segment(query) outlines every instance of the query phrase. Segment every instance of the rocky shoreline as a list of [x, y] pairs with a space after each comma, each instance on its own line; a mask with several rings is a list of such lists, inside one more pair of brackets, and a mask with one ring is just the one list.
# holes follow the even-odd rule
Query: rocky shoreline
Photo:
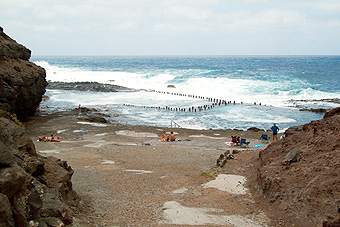
[[49, 83], [47, 89], [58, 90], [67, 90], [86, 91], [107, 92], [131, 91], [135, 90], [124, 87], [116, 85], [110, 84], [104, 84], [96, 82], [55, 82], [49, 81]]
[[[0, 27], [0, 203], [0, 226], [172, 226], [176, 225], [193, 226], [340, 226], [339, 178], [340, 174], [340, 107], [327, 111], [323, 119], [287, 129], [282, 140], [273, 142], [260, 140], [261, 135], [270, 133], [253, 127], [246, 131], [238, 130], [194, 130], [182, 128], [167, 128], [119, 124], [107, 121], [105, 116], [90, 109], [73, 110], [45, 115], [35, 114], [47, 86], [44, 70], [29, 61], [30, 50], [8, 37]], [[106, 89], [110, 92], [124, 90], [125, 88], [94, 83], [76, 83], [78, 90], [102, 91]], [[174, 142], [161, 142], [160, 137], [163, 131], [167, 133], [174, 132], [178, 139]], [[232, 136], [240, 136], [250, 143], [245, 146], [236, 146], [230, 142]], [[74, 89], [74, 83], [51, 83], [57, 89]], [[39, 142], [39, 137], [49, 137], [53, 135], [60, 138], [61, 142]]]

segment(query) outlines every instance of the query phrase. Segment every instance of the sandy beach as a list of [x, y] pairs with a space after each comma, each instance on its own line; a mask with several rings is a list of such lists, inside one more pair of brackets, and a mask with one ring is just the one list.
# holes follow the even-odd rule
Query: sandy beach
[[[80, 208], [75, 211], [73, 226], [172, 226], [176, 225], [197, 226], [264, 226], [269, 224], [270, 220], [261, 202], [256, 199], [254, 187], [252, 183], [256, 176], [255, 165], [259, 150], [265, 148], [269, 143], [262, 143], [259, 139], [263, 132], [231, 130], [194, 130], [179, 128], [174, 129], [143, 126], [124, 125], [111, 123], [107, 124], [90, 122], [86, 121], [83, 115], [78, 116], [74, 112], [40, 116], [33, 116], [26, 124], [27, 132], [35, 143], [37, 152], [44, 156], [54, 156], [68, 162], [75, 172], [72, 178], [73, 187], [81, 198]], [[249, 147], [229, 146], [223, 143], [231, 140], [231, 135], [238, 135], [250, 141]], [[216, 166], [216, 158], [227, 151], [234, 154], [235, 159], [228, 160], [225, 166], [221, 168]], [[179, 141], [171, 142], [160, 142], [162, 131], [174, 131]], [[63, 142], [36, 142], [40, 136], [51, 136], [60, 137]], [[262, 144], [262, 148], [252, 148], [256, 144]]]

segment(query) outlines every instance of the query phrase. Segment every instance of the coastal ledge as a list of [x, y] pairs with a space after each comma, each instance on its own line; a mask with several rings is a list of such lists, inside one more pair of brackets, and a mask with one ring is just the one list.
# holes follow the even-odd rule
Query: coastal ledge
[[96, 82], [57, 82], [49, 81], [49, 83], [47, 89], [58, 90], [68, 90], [85, 91], [106, 92], [133, 91], [135, 90], [133, 89], [132, 89], [112, 84], [104, 84]]

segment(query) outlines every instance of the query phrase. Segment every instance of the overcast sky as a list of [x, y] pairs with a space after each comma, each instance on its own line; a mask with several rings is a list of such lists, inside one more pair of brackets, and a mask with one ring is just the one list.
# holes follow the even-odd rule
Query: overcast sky
[[52, 0], [0, 0], [0, 24], [6, 33], [18, 42], [32, 50], [33, 55], [340, 55], [340, 0]]

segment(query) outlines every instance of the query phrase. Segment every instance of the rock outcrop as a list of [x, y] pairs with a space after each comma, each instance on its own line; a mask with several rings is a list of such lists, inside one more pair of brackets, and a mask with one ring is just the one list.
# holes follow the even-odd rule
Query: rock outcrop
[[10, 120], [9, 114], [0, 110], [0, 205], [0, 226], [63, 226], [72, 222], [72, 211], [70, 207], [77, 206], [79, 201], [77, 194], [72, 188], [71, 178], [73, 174], [72, 168], [64, 161], [51, 157], [43, 157], [37, 154], [33, 142], [26, 134], [24, 129], [20, 127]]
[[0, 226], [63, 226], [72, 222], [72, 212], [71, 207], [77, 205], [79, 201], [77, 194], [72, 188], [71, 178], [73, 174], [72, 168], [64, 161], [51, 157], [43, 157], [37, 154], [33, 142], [26, 134], [25, 130], [16, 124], [23, 124], [12, 114], [16, 114], [19, 118], [34, 114], [41, 100], [47, 85], [46, 74], [44, 69], [28, 61], [30, 57], [31, 51], [22, 45], [19, 44], [4, 33], [0, 26]]
[[3, 30], [0, 26], [0, 108], [16, 115], [21, 118], [29, 115], [33, 115], [38, 107], [46, 90], [47, 83], [45, 70], [31, 62], [28, 61], [31, 55], [31, 51], [11, 38], [3, 32]]
[[[340, 215], [340, 108], [336, 108], [326, 113], [323, 119], [318, 121], [313, 121], [300, 127], [295, 127], [288, 129], [285, 133], [285, 138], [277, 142], [270, 144], [266, 149], [261, 151], [259, 155], [261, 164], [259, 167], [257, 175], [257, 189], [261, 191], [271, 206], [273, 210], [277, 209], [277, 213], [281, 214], [287, 226], [338, 226]], [[282, 161], [291, 150], [300, 151], [299, 162], [285, 162], [286, 166], [282, 165]]]

